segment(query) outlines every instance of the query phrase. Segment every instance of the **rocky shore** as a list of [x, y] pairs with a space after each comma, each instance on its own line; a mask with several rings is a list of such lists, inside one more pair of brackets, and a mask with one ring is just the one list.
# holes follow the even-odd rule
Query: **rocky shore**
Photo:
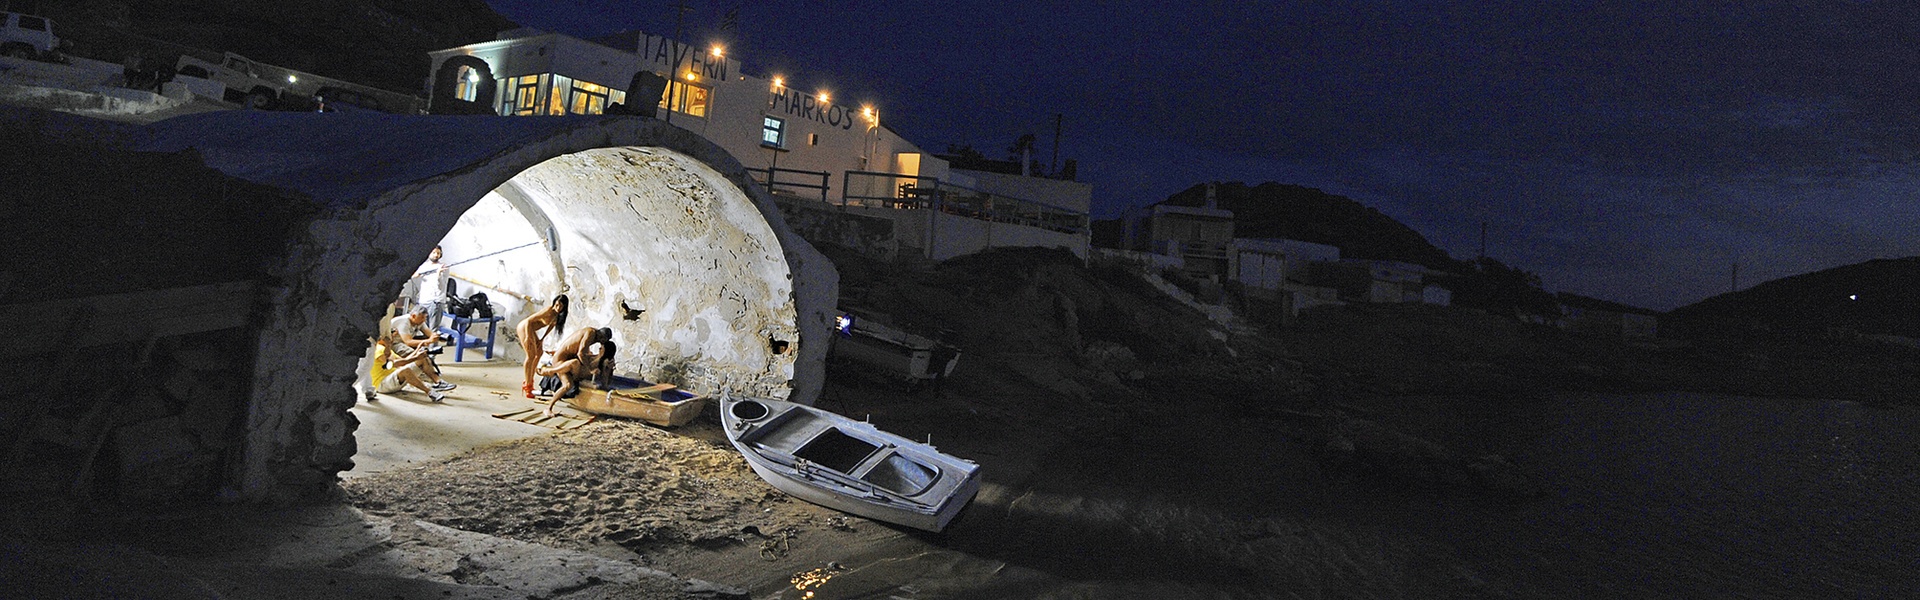
[[[1145, 593], [1166, 597], [1530, 597], [1524, 585], [1490, 576], [1450, 546], [1382, 530], [1373, 520], [1406, 502], [1520, 511], [1552, 493], [1522, 450], [1541, 436], [1509, 417], [1573, 392], [1652, 389], [1752, 390], [1781, 372], [1812, 372], [1837, 359], [1854, 372], [1911, 370], [1909, 353], [1875, 351], [1872, 340], [1813, 340], [1761, 349], [1724, 342], [1630, 343], [1581, 337], [1493, 316], [1436, 307], [1350, 307], [1309, 312], [1298, 320], [1228, 331], [1117, 267], [1087, 267], [1051, 251], [1001, 251], [951, 261], [932, 271], [906, 271], [839, 255], [846, 303], [885, 308], [902, 328], [948, 332], [966, 351], [954, 376], [937, 389], [919, 389], [851, 364], [832, 363], [821, 407], [857, 416], [983, 464], [982, 494], [948, 531], [937, 535], [894, 528], [787, 498], [758, 479], [726, 442], [714, 414], [672, 431], [619, 420], [482, 448], [436, 462], [346, 481], [339, 504], [283, 511], [73, 516], [54, 507], [33, 514], [70, 516], [9, 523], [3, 576], [31, 597], [61, 597], [63, 590], [143, 590], [156, 597], [648, 598], [801, 597], [810, 590], [840, 597], [1113, 597]], [[1825, 390], [1899, 403], [1865, 381]], [[1761, 390], [1794, 396], [1797, 385]]]

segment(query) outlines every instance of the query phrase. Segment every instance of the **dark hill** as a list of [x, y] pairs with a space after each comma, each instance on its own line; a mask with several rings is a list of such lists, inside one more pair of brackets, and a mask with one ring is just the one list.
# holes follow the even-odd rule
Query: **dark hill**
[[1783, 332], [1825, 331], [1831, 329], [1846, 329], [1865, 334], [1885, 334], [1920, 337], [1920, 256], [1897, 259], [1880, 259], [1769, 281], [1745, 290], [1720, 295], [1671, 311], [1673, 324], [1687, 331], [1722, 329], [1762, 329]]
[[[1414, 230], [1374, 209], [1348, 198], [1307, 187], [1269, 182], [1250, 187], [1236, 181], [1216, 185], [1218, 207], [1234, 212], [1236, 238], [1287, 238], [1339, 247], [1343, 258], [1404, 261], [1446, 271], [1461, 271], [1461, 265]], [[1200, 184], [1169, 197], [1164, 204], [1194, 207], [1204, 206], [1206, 198], [1206, 184]]]
[[429, 67], [427, 52], [493, 39], [498, 31], [515, 27], [481, 0], [281, 0], [264, 3], [256, 0], [125, 0], [118, 2], [47, 3], [41, 13], [55, 20], [57, 33], [71, 41], [73, 54], [117, 63], [130, 53], [169, 64], [185, 50], [231, 51], [261, 62], [401, 92], [422, 95]]

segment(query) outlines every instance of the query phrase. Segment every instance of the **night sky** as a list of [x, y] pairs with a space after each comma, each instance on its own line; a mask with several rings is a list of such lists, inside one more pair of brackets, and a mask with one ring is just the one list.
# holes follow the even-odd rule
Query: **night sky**
[[[1054, 113], [1064, 115], [1060, 157], [1078, 160], [1080, 179], [1094, 185], [1096, 219], [1209, 180], [1303, 184], [1354, 198], [1409, 225], [1458, 259], [1478, 255], [1480, 223], [1488, 223], [1488, 255], [1539, 274], [1548, 288], [1665, 310], [1728, 291], [1736, 262], [1740, 285], [1872, 259], [1920, 255], [1920, 166], [1920, 7], [1908, 2], [1537, 2], [1175, 2], [1147, 1], [969, 3], [688, 0], [682, 40], [723, 43], [752, 75], [783, 74], [793, 86], [831, 90], [837, 100], [875, 103], [889, 126], [929, 152], [967, 143], [998, 159], [1021, 132], [1038, 134], [1041, 161], [1050, 159]], [[524, 25], [583, 37], [630, 29], [673, 35], [672, 0], [487, 0], [497, 11]], [[723, 14], [738, 8], [737, 26], [722, 33]]]

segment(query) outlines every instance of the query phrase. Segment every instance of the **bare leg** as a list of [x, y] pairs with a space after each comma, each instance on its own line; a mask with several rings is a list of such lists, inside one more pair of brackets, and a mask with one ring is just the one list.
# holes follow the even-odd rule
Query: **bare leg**
[[532, 390], [536, 368], [543, 353], [542, 345], [539, 339], [532, 337], [530, 332], [522, 330], [519, 334], [522, 348], [525, 354], [525, 360], [523, 364], [523, 391], [529, 399], [533, 397]]
[[569, 360], [537, 369], [537, 374], [542, 376], [559, 375], [563, 377], [574, 371], [579, 362], [578, 358]]
[[430, 395], [434, 392], [424, 380], [422, 372], [417, 366], [410, 366], [395, 372], [395, 375], [399, 377], [401, 382]]
[[555, 407], [559, 401], [567, 396], [570, 390], [574, 389], [573, 372], [572, 367], [577, 364], [578, 360], [571, 360], [541, 370], [541, 375], [554, 375], [560, 378], [562, 386], [552, 394], [543, 413], [544, 416], [551, 416], [555, 414]]

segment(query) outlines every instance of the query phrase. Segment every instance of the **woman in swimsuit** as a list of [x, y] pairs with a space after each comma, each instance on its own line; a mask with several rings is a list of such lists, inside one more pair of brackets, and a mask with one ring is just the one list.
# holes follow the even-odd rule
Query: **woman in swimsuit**
[[[537, 312], [518, 323], [516, 331], [525, 354], [525, 361], [523, 367], [524, 375], [522, 388], [527, 398], [533, 398], [533, 384], [536, 367], [544, 352], [544, 340], [546, 336], [563, 329], [567, 318], [569, 301], [567, 296], [563, 294], [555, 297], [549, 306]], [[534, 335], [536, 329], [541, 331], [539, 338]]]

